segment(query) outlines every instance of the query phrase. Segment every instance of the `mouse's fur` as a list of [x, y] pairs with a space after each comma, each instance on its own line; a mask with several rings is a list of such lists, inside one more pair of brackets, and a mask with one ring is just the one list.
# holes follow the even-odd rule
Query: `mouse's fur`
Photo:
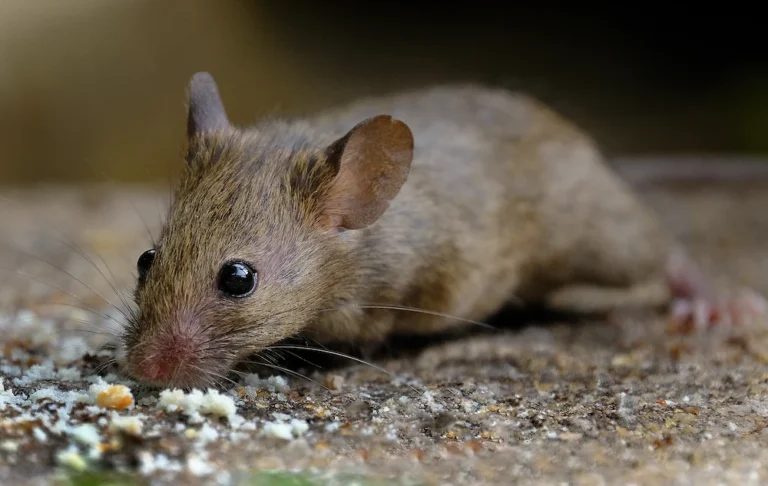
[[[395, 310], [361, 308], [367, 304], [408, 306], [475, 320], [484, 319], [512, 300], [540, 303], [567, 311], [603, 313], [628, 306], [659, 307], [667, 304], [676, 289], [692, 295], [710, 293], [706, 283], [645, 206], [607, 166], [593, 141], [561, 116], [527, 96], [474, 85], [446, 86], [365, 100], [300, 121], [269, 120], [246, 130], [229, 124], [212, 77], [198, 73], [190, 85], [187, 167], [156, 248], [158, 256], [136, 294], [140, 318], [125, 331], [128, 370], [146, 383], [204, 387], [224, 375], [240, 360], [286, 337], [303, 334], [317, 341], [342, 341], [357, 344], [377, 342], [393, 332], [428, 333], [460, 324], [449, 318]], [[216, 284], [220, 265], [231, 259], [247, 261], [258, 271], [259, 285], [250, 297], [235, 300], [221, 295]], [[167, 363], [168, 373], [156, 374], [158, 361]]]

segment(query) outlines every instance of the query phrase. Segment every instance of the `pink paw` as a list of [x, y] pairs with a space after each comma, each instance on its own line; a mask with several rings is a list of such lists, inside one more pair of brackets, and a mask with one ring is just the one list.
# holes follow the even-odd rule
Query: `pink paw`
[[715, 327], [723, 327], [748, 326], [768, 316], [768, 301], [761, 295], [749, 289], [745, 289], [734, 296], [721, 299], [719, 303], [714, 302], [710, 299], [678, 299], [673, 302], [670, 317], [673, 331], [686, 334], [693, 332], [698, 332]]

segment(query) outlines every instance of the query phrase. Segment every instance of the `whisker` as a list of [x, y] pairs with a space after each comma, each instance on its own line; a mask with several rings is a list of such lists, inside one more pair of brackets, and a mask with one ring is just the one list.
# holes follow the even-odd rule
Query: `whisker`
[[[248, 364], [254, 364], [277, 370], [308, 381], [315, 384], [319, 386], [327, 391], [331, 391], [327, 387], [316, 381], [298, 372], [291, 370], [287, 368], [272, 364], [258, 361], [248, 360], [243, 361], [243, 363]], [[239, 375], [245, 375], [247, 374], [239, 371], [233, 370], [233, 372]]]
[[[112, 283], [95, 263], [75, 241], [59, 228], [54, 226], [52, 230], [58, 234], [62, 243], [81, 257], [95, 269], [121, 300], [126, 307], [127, 305], [125, 301]], [[27, 252], [25, 252], [14, 245], [11, 245], [19, 252], [40, 260], [67, 274], [99, 296], [99, 294], [75, 277], [57, 266], [37, 255]], [[6, 197], [0, 197], [1, 201], [14, 205], [17, 207], [22, 207], [19, 203]], [[97, 254], [108, 269], [114, 280], [117, 281], [101, 255]], [[106, 303], [115, 306], [108, 302]]]
[[[155, 239], [152, 234], [146, 221], [141, 215], [141, 214], [133, 201], [129, 199], [129, 202], [137, 216], [142, 223], [152, 245], [155, 246]], [[112, 187], [114, 187], [114, 183], [106, 173], [102, 170], [98, 170], [94, 167], [90, 168], [100, 175], [106, 183]], [[145, 168], [146, 173], [149, 177], [149, 171]]]
[[[214, 376], [222, 379], [232, 383], [236, 387], [240, 385], [233, 380], [227, 377], [216, 372], [208, 371], [203, 370], [202, 368], [194, 364], [190, 364], [189, 367], [205, 376]], [[216, 388], [224, 388], [219, 386]]]
[[[71, 250], [80, 256], [95, 269], [120, 299], [120, 295], [119, 293], [113, 284], [100, 268], [80, 246], [72, 239], [62, 234], [61, 237], [68, 241], [60, 241]], [[105, 266], [113, 279], [116, 283], [116, 278], [107, 264], [101, 255], [97, 253], [96, 255]]]
[[[391, 304], [356, 304], [348, 303], [347, 306], [357, 307], [363, 309], [373, 309], [396, 310], [405, 311], [447, 318], [493, 330], [497, 330], [497, 328], [487, 323], [457, 316], [445, 313], [418, 308]], [[326, 309], [322, 312], [328, 312], [336, 309]]]
[[112, 320], [122, 326], [123, 324], [115, 319], [115, 318], [92, 307], [88, 306], [84, 299], [70, 292], [69, 292], [58, 286], [42, 280], [18, 270], [0, 268], [1, 271], [11, 272], [29, 279], [43, 285], [58, 291], [74, 299], [84, 305], [82, 306], [62, 303], [60, 304], [44, 304], [44, 306], [61, 305], [66, 305], [80, 309], [106, 319]]
[[324, 367], [313, 362], [303, 357], [298, 354], [291, 351], [286, 351], [286, 353], [310, 365], [319, 369], [325, 369]]
[[130, 203], [139, 219], [140, 219], [149, 238], [150, 243], [153, 247], [156, 246], [156, 239], [152, 234], [150, 229], [146, 221], [141, 215], [138, 209], [133, 201], [130, 201]]
[[[0, 267], [0, 271], [8, 272], [17, 274], [35, 282], [53, 289], [58, 291], [70, 297], [83, 304], [83, 305], [87, 305], [84, 299], [72, 293], [65, 290], [59, 286], [42, 280], [36, 277], [21, 271], [13, 269], [1, 268]], [[89, 309], [95, 311], [95, 309], [89, 307]]]
[[[281, 345], [269, 346], [273, 349], [288, 349], [312, 351], [336, 356], [344, 358], [366, 365], [391, 377], [396, 379], [396, 375], [390, 372], [385, 369], [359, 358], [335, 351], [319, 348], [299, 346]], [[416, 391], [420, 391], [415, 388], [407, 384], [405, 385]]]
[[[47, 334], [50, 335], [69, 332], [81, 332], [88, 333], [96, 335], [108, 336], [114, 338], [120, 338], [119, 334], [114, 333], [109, 330], [90, 329], [77, 327], [78, 328], [66, 328], [58, 329]], [[77, 321], [80, 322], [86, 322], [84, 321]]]
[[274, 356], [269, 355], [265, 353], [265, 354], [260, 355], [261, 358], [268, 361], [268, 362], [273, 364], [277, 364], [278, 361], [277, 360]]
[[127, 311], [131, 314], [131, 317], [135, 319], [136, 317], [128, 302], [125, 297], [116, 286], [117, 279], [116, 279], [114, 274], [108, 264], [100, 254], [96, 253], [96, 255], [105, 267], [112, 278], [113, 284], [103, 273], [95, 264], [93, 265], [102, 276], [113, 291], [120, 300], [125, 307]]
[[96, 252], [94, 253], [107, 270], [111, 277], [112, 281], [107, 277], [101, 269], [73, 239], [69, 238], [75, 248], [73, 248], [65, 242], [63, 243], [76, 252], [94, 268], [109, 286], [124, 306], [126, 311], [130, 314], [130, 318], [138, 319], [134, 311], [125, 297], [117, 287], [117, 280], [110, 267], [100, 253]]
[[104, 313], [85, 307], [74, 304], [68, 303], [45, 303], [39, 307], [57, 307], [55, 306], [71, 307], [79, 309], [97, 316], [114, 322], [122, 327], [126, 325], [125, 323], [121, 322], [114, 317]]
[[[255, 322], [242, 327], [234, 328], [222, 333], [217, 334], [205, 342], [217, 340], [223, 340], [239, 334], [243, 334], [255, 328], [263, 327], [265, 325], [263, 321]], [[283, 315], [294, 311], [301, 308], [301, 304], [297, 306], [277, 312], [271, 315], [269, 319], [274, 319]], [[218, 322], [212, 321], [201, 328], [201, 332], [204, 333], [217, 326]]]
[[85, 333], [95, 335], [111, 337], [118, 337], [112, 334], [95, 330], [76, 328], [71, 329], [60, 329], [42, 334], [42, 336], [48, 337], [68, 333]]
[[105, 326], [107, 325], [101, 326], [86, 320], [75, 318], [67, 318], [64, 323], [70, 322], [74, 322], [93, 326], [94, 330], [98, 330], [102, 329], [102, 327], [108, 331], [111, 331], [115, 337], [119, 337], [120, 332], [122, 332], [122, 329], [113, 329], [110, 327]]
[[112, 307], [123, 315], [127, 319], [129, 318], [123, 310], [108, 300], [101, 294], [80, 279], [64, 269], [45, 259], [37, 255], [25, 251], [17, 247], [16, 250], [29, 256], [37, 259], [68, 276], [85, 287], [87, 289], [100, 298], [108, 305]]
[[114, 358], [110, 358], [110, 359], [102, 363], [97, 367], [93, 370], [93, 375], [97, 375], [104, 371], [109, 367], [117, 363], [116, 359]]

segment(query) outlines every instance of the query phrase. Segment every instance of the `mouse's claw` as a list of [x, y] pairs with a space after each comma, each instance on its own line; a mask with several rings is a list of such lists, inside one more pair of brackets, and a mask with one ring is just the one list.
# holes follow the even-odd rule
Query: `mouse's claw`
[[673, 302], [670, 313], [670, 322], [672, 331], [685, 334], [703, 331], [715, 327], [739, 327], [752, 325], [768, 316], [768, 301], [761, 295], [751, 289], [744, 289], [734, 296], [729, 296], [717, 302], [710, 300], [698, 298], [688, 299], [678, 299]]

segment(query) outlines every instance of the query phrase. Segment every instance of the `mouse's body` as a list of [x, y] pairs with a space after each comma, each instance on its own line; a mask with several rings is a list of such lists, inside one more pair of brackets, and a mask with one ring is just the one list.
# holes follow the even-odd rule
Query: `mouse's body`
[[[676, 296], [716, 303], [713, 289], [644, 205], [606, 165], [594, 143], [570, 123], [528, 96], [473, 85], [447, 86], [364, 100], [298, 121], [267, 120], [247, 130], [229, 124], [212, 77], [198, 73], [190, 84], [188, 165], [157, 246], [139, 261], [140, 279], [136, 294], [140, 318], [125, 330], [128, 371], [147, 384], [206, 387], [223, 377], [237, 362], [285, 338], [302, 334], [318, 342], [376, 343], [393, 333], [428, 333], [463, 324], [461, 319], [484, 320], [510, 301], [538, 303], [563, 311], [602, 313], [633, 306], [660, 308]], [[386, 307], [420, 308], [430, 313], [407, 312]]]
[[[355, 276], [353, 304], [396, 304], [482, 321], [509, 301], [546, 304], [570, 311], [608, 311], [619, 305], [661, 306], [671, 297], [665, 271], [672, 243], [651, 214], [605, 165], [595, 145], [575, 127], [528, 96], [471, 85], [440, 87], [362, 101], [306, 120], [317, 132], [337, 139], [359, 121], [384, 113], [409, 125], [416, 145], [408, 179], [381, 218], [367, 228], [340, 235], [349, 247]], [[352, 306], [314, 321], [309, 330], [326, 339], [377, 341], [391, 332], [425, 333], [462, 323], [445, 317], [400, 311], [362, 309]]]

